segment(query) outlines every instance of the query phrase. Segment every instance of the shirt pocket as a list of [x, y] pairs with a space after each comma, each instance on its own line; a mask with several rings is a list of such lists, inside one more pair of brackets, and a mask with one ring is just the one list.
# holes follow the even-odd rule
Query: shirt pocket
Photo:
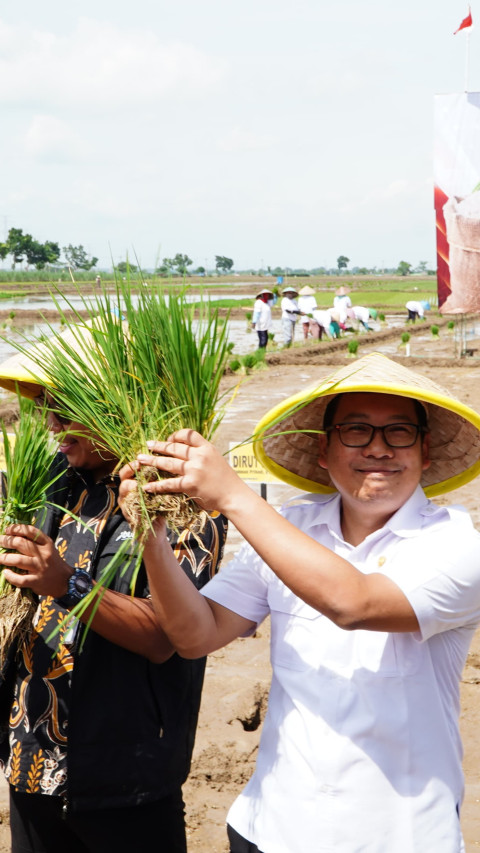
[[421, 644], [417, 643], [410, 633], [392, 633], [357, 630], [355, 634], [355, 639], [357, 671], [363, 671], [365, 675], [372, 674], [381, 677], [401, 677], [415, 674], [419, 669], [422, 652]]
[[271, 660], [272, 666], [278, 666], [299, 671], [306, 670], [313, 667], [318, 668], [320, 661], [320, 641], [321, 623], [326, 620], [319, 612], [305, 603], [287, 588], [276, 587], [269, 589], [268, 600], [271, 618]]

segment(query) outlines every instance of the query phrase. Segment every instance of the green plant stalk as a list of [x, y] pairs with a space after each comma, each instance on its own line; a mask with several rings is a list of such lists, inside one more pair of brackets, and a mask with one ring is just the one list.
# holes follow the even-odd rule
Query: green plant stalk
[[[2, 421], [0, 425], [3, 438], [6, 470], [2, 483], [2, 502], [0, 518], [0, 533], [4, 532], [7, 526], [12, 523], [30, 524], [40, 517], [46, 508], [48, 491], [61, 472], [52, 474], [56, 450], [52, 443], [47, 423], [46, 411], [37, 412], [32, 401], [19, 397], [19, 421], [13, 429], [13, 442]], [[30, 589], [23, 590], [12, 585], [6, 580], [2, 572], [0, 576], [0, 667], [3, 665], [8, 649], [13, 642], [28, 632], [36, 607], [36, 599]]]
[[[57, 308], [71, 339], [50, 327], [51, 337], [34, 339], [34, 350], [25, 345], [16, 346], [34, 361], [39, 371], [36, 377], [41, 384], [51, 385], [55, 401], [54, 409], [74, 423], [76, 434], [94, 436], [100, 447], [116, 458], [118, 467], [135, 458], [138, 453], [145, 450], [147, 440], [165, 438], [173, 431], [185, 427], [197, 430], [210, 439], [222, 419], [225, 407], [220, 405], [220, 383], [230, 351], [227, 325], [219, 323], [217, 312], [205, 301], [196, 320], [184, 294], [166, 297], [158, 287], [140, 288], [138, 303], [134, 301], [129, 283], [118, 282], [114, 296], [103, 290], [92, 302], [81, 297], [81, 312], [87, 312], [87, 322], [74, 310], [74, 320], [68, 319], [57, 301]], [[162, 511], [171, 529], [185, 529], [204, 517], [193, 502], [184, 496], [160, 496], [156, 509], [148, 510], [143, 490], [139, 489], [139, 506], [135, 508], [131, 522], [140, 547], [155, 515]], [[172, 498], [189, 508], [180, 521], [169, 507]], [[85, 335], [89, 336], [88, 347], [84, 345]]]

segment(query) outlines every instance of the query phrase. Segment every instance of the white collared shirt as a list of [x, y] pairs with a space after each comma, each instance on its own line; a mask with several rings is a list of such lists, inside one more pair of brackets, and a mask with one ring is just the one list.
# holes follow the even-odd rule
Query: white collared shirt
[[305, 503], [287, 506], [282, 513], [298, 527], [345, 558], [363, 572], [381, 572], [394, 580], [410, 601], [421, 625], [417, 633], [389, 633], [360, 630], [344, 631], [292, 593], [248, 545], [201, 591], [208, 597], [258, 624], [271, 614], [271, 659], [274, 673], [255, 773], [229, 812], [228, 823], [265, 853], [418, 853], [458, 853], [463, 849], [458, 814], [463, 795], [462, 750], [458, 727], [460, 677], [473, 632], [480, 619], [480, 534], [474, 530], [468, 513], [460, 507], [438, 507], [428, 501], [419, 486], [407, 503], [381, 528], [356, 547], [344, 542], [340, 527], [340, 496], [305, 496]]
[[304, 312], [304, 316], [299, 317], [303, 323], [309, 322], [310, 318], [305, 315], [311, 314], [318, 308], [317, 304], [316, 299], [314, 295], [307, 295], [303, 296], [299, 296], [298, 301], [298, 306], [300, 311]]
[[282, 319], [287, 319], [292, 321], [296, 323], [299, 315], [299, 308], [296, 299], [284, 296], [281, 301]]
[[255, 323], [256, 331], [268, 331], [271, 326], [272, 316], [271, 309], [269, 304], [260, 299], [255, 300], [252, 322]]

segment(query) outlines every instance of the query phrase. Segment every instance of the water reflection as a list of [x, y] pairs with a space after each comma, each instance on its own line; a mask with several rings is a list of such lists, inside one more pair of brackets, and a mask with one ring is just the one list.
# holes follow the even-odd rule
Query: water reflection
[[[40, 295], [13, 297], [0, 300], [0, 309], [7, 311], [19, 311], [24, 310], [35, 311], [56, 310], [56, 305], [48, 293]], [[62, 310], [84, 310], [86, 305], [90, 307], [95, 307], [101, 299], [101, 295], [89, 294], [82, 295], [74, 294], [64, 296], [60, 294], [56, 298], [58, 304]], [[223, 299], [241, 300], [246, 298], [246, 294], [217, 293], [213, 294], [205, 293], [194, 293], [185, 295], [186, 303], [198, 302], [202, 299], [213, 302]], [[132, 303], [134, 307], [138, 304], [139, 294], [132, 294]], [[168, 294], [164, 294], [167, 302], [168, 302]]]

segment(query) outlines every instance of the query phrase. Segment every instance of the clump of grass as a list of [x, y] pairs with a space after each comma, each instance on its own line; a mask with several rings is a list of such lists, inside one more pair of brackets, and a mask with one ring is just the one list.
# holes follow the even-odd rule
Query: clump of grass
[[350, 341], [349, 339], [347, 346], [349, 355], [354, 356], [356, 356], [358, 349], [359, 345], [359, 341], [356, 339], [351, 339]]
[[249, 353], [242, 357], [242, 363], [244, 367], [247, 371], [254, 368], [256, 365], [258, 360], [256, 354], [257, 353]]
[[410, 340], [410, 333], [406, 332], [403, 332], [401, 336], [401, 341], [402, 345], [406, 345]]
[[230, 362], [229, 367], [233, 372], [237, 372], [240, 369], [242, 365], [240, 360], [239, 359], [235, 359]]
[[439, 336], [439, 326], [437, 325], [432, 325], [431, 328], [431, 332], [433, 337], [438, 338]]
[[451, 320], [452, 321], [448, 321], [447, 326], [448, 331], [453, 331], [455, 327], [455, 322]]
[[[0, 517], [0, 532], [4, 532], [8, 525], [15, 522], [29, 524], [41, 515], [46, 506], [48, 490], [59, 474], [52, 474], [56, 448], [52, 443], [45, 411], [38, 412], [32, 401], [19, 396], [19, 420], [13, 428], [13, 435], [9, 435], [3, 422], [0, 426], [3, 439], [6, 471], [2, 483], [2, 503]], [[3, 665], [8, 649], [18, 638], [20, 642], [30, 629], [36, 608], [36, 599], [31, 590], [18, 588], [7, 582], [2, 572], [0, 579], [0, 669]]]

